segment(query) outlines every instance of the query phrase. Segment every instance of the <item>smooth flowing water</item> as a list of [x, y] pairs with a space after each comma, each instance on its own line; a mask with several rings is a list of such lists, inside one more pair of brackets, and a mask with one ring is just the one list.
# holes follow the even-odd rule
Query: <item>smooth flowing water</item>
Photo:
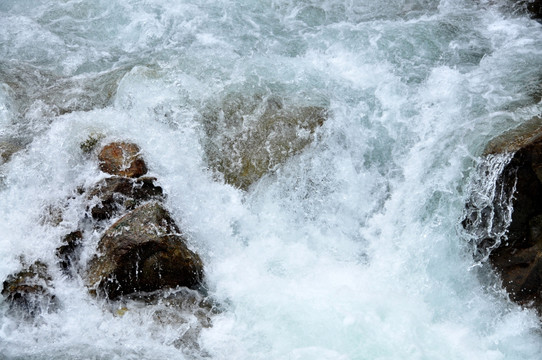
[[[2, 0], [0, 4], [0, 145], [16, 153], [0, 166], [0, 280], [21, 269], [21, 256], [28, 263], [38, 259], [50, 265], [55, 294], [62, 308], [28, 323], [9, 315], [5, 301], [0, 300], [0, 358], [5, 359], [534, 359], [542, 359], [542, 335], [536, 314], [511, 303], [497, 282], [473, 255], [473, 246], [461, 227], [466, 202], [473, 192], [487, 193], [475, 174], [484, 147], [490, 139], [540, 113], [542, 53], [542, 26], [505, 1], [473, 0], [323, 0], [228, 1], [224, 0], [64, 0], [60, 1]], [[167, 195], [166, 204], [205, 264], [208, 292], [223, 309], [212, 318], [212, 327], [202, 329], [195, 346], [175, 342], [191, 325], [182, 321], [155, 321], [161, 305], [125, 304], [121, 313], [89, 295], [81, 279], [69, 279], [56, 268], [55, 251], [65, 234], [76, 229], [85, 209], [85, 200], [75, 191], [102, 178], [95, 158], [84, 153], [79, 146], [92, 134], [101, 134], [103, 141], [126, 140], [139, 144], [151, 172]], [[256, 93], [288, 99], [295, 104], [325, 106], [330, 116], [316, 131], [313, 142], [244, 192], [222, 182], [208, 167], [205, 150], [206, 135], [202, 113], [228, 95]], [[82, 261], [89, 261], [100, 235], [95, 232], [84, 249]]]

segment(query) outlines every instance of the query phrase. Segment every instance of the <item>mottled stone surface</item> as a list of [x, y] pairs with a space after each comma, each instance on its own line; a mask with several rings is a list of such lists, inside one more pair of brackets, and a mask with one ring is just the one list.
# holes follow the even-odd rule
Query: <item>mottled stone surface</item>
[[203, 276], [203, 265], [198, 255], [188, 249], [183, 238], [169, 213], [158, 203], [149, 203], [138, 208], [121, 218], [107, 230], [99, 242], [98, 249], [98, 255], [90, 262], [87, 275], [88, 283], [91, 288], [96, 289], [98, 294], [113, 299], [119, 296], [139, 292], [149, 292], [164, 288], [173, 288], [177, 286], [196, 287], [201, 283]]
[[104, 172], [115, 175], [134, 178], [139, 177], [147, 173], [147, 167], [140, 155], [140, 149], [136, 144], [123, 142], [114, 142], [103, 147], [98, 156], [100, 169]]

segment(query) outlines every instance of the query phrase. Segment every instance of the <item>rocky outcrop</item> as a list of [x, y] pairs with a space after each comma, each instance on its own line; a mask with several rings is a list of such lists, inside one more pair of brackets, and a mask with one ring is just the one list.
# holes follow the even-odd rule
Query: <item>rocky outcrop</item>
[[205, 147], [206, 154], [210, 168], [222, 174], [225, 182], [241, 189], [246, 190], [254, 183], [267, 173], [272, 172], [289, 158], [298, 153], [312, 141], [315, 130], [324, 123], [327, 117], [327, 110], [319, 106], [295, 106], [288, 104], [284, 104], [281, 98], [277, 97], [250, 96], [237, 94], [230, 94], [223, 99], [218, 107], [210, 108], [204, 115], [204, 126], [208, 140]]
[[507, 240], [491, 253], [490, 260], [493, 265], [500, 273], [504, 286], [515, 300], [521, 302], [536, 301], [538, 306], [542, 305], [542, 181], [542, 139], [537, 139], [518, 150], [503, 172], [499, 180], [507, 190], [515, 188], [512, 204], [513, 208], [512, 219], [508, 229]]
[[188, 249], [180, 232], [168, 212], [158, 203], [151, 203], [142, 206], [127, 214], [110, 227], [105, 233], [99, 242], [98, 249], [99, 254], [90, 262], [87, 275], [89, 286], [97, 291], [97, 293], [113, 299], [123, 295], [139, 292], [149, 292], [168, 287], [185, 286], [191, 288], [197, 287], [201, 283], [203, 275], [203, 266], [199, 256]]
[[92, 217], [97, 220], [102, 220], [111, 218], [113, 214], [125, 212], [131, 210], [140, 205], [144, 202], [152, 200], [159, 200], [163, 199], [163, 193], [162, 188], [154, 184], [157, 178], [147, 177], [143, 177], [136, 179], [114, 176], [116, 177], [107, 178], [100, 182], [94, 187], [89, 192], [88, 198], [98, 202], [90, 210]]
[[[542, 311], [542, 127], [533, 128], [533, 124], [539, 124], [540, 119], [536, 118], [522, 127], [506, 134], [492, 141], [486, 149], [486, 156], [490, 157], [501, 152], [513, 152], [513, 156], [497, 178], [495, 186], [497, 194], [490, 209], [483, 209], [478, 216], [483, 218], [477, 224], [502, 221], [503, 209], [507, 205], [502, 203], [503, 199], [511, 200], [512, 211], [511, 218], [507, 221], [508, 225], [504, 238], [487, 238], [480, 241], [479, 246], [493, 247], [489, 254], [489, 261], [500, 276], [504, 287], [508, 292], [513, 300], [521, 304], [530, 304]], [[467, 230], [471, 227], [475, 219], [467, 218], [463, 223]]]
[[51, 278], [48, 272], [47, 266], [41, 262], [37, 261], [19, 272], [8, 276], [3, 283], [3, 288], [1, 293], [9, 305], [9, 309], [10, 313], [29, 320], [44, 312], [50, 312], [58, 309], [58, 304], [55, 296], [52, 292], [52, 287]]
[[115, 176], [104, 179], [89, 191], [87, 198], [95, 204], [89, 209], [93, 220], [104, 220], [124, 214], [121, 218], [105, 231], [98, 244], [98, 253], [88, 264], [85, 276], [89, 288], [98, 295], [114, 300], [120, 296], [178, 287], [196, 288], [201, 284], [203, 276], [203, 265], [198, 255], [188, 249], [179, 229], [168, 212], [160, 203], [163, 198], [162, 188], [154, 184], [155, 178], [141, 176], [147, 172], [147, 168], [140, 154], [140, 148], [134, 144], [121, 142], [107, 145], [99, 152], [100, 169]]
[[[156, 178], [140, 176], [148, 172], [137, 145], [123, 142], [106, 145], [98, 154], [100, 169], [114, 176], [103, 179], [89, 189], [78, 188], [72, 200], [80, 196], [88, 202], [87, 210], [81, 217], [78, 227], [85, 231], [74, 231], [65, 236], [56, 251], [59, 269], [68, 277], [80, 276], [87, 285], [91, 293], [103, 298], [122, 301], [123, 297], [149, 302], [150, 298], [168, 292], [177, 294], [176, 304], [185, 304], [180, 307], [194, 315], [208, 313], [201, 305], [187, 306], [180, 294], [188, 294], [192, 297], [201, 291], [204, 271], [200, 257], [188, 248], [184, 237], [169, 213], [160, 202], [164, 199], [163, 189], [155, 184]], [[10, 276], [4, 282], [2, 291], [11, 312], [21, 314], [23, 318], [32, 318], [44, 311], [52, 311], [58, 307], [57, 299], [53, 293], [52, 279], [45, 264], [37, 262]], [[87, 263], [81, 260], [83, 251], [89, 245], [87, 235], [102, 233], [98, 243], [96, 255]], [[199, 317], [191, 329], [199, 329], [210, 324], [210, 320]], [[97, 143], [91, 142], [81, 149], [90, 154]], [[63, 220], [60, 212], [60, 220], [46, 223], [56, 227]], [[200, 294], [196, 297], [202, 299], [204, 295]], [[115, 218], [119, 218], [111, 225]]]
[[99, 166], [102, 171], [109, 174], [133, 178], [139, 177], [147, 173], [147, 167], [140, 155], [140, 149], [135, 143], [115, 142], [103, 147], [98, 156]]

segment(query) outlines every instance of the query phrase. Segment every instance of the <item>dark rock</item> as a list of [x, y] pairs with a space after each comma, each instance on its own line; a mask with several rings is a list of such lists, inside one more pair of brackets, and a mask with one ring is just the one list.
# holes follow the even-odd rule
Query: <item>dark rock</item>
[[59, 260], [59, 265], [63, 272], [68, 275], [73, 275], [74, 269], [74, 265], [78, 263], [81, 250], [82, 242], [83, 237], [81, 231], [76, 231], [67, 235], [63, 240], [63, 245], [57, 249], [56, 254]]
[[[503, 285], [510, 295], [512, 299], [521, 304], [531, 304], [542, 311], [542, 135], [542, 128], [533, 129], [531, 121], [528, 125], [510, 132], [492, 141], [486, 149], [486, 157], [501, 152], [515, 151], [514, 155], [500, 174], [495, 185], [498, 192], [506, 195], [494, 198], [493, 209], [502, 209], [498, 211], [489, 211], [480, 213], [480, 217], [486, 217], [479, 224], [486, 222], [498, 222], [503, 215], [499, 213], [507, 205], [501, 203], [504, 198], [510, 199], [513, 210], [506, 234], [502, 239], [484, 239], [479, 246], [496, 247], [490, 251], [489, 258], [490, 262], [501, 277]], [[466, 218], [463, 224], [467, 230], [472, 226], [473, 220]], [[534, 119], [535, 124], [541, 119]]]
[[159, 200], [163, 198], [163, 192], [161, 187], [154, 185], [155, 178], [149, 177], [144, 177], [136, 179], [132, 179], [123, 177], [113, 177], [105, 179], [97, 184], [89, 193], [89, 199], [98, 198], [100, 203], [92, 207], [91, 214], [94, 219], [102, 220], [111, 218], [114, 213], [133, 209], [146, 201], [153, 200]]
[[533, 19], [542, 19], [542, 1], [538, 0], [529, 0], [527, 4], [527, 8], [528, 10], [531, 14]]
[[139, 177], [147, 173], [147, 168], [145, 163], [140, 156], [140, 149], [135, 143], [115, 142], [103, 147], [98, 156], [100, 169], [104, 172], [114, 175], [129, 177], [134, 178]]
[[223, 174], [225, 182], [241, 189], [245, 190], [267, 173], [272, 172], [289, 158], [298, 153], [312, 141], [315, 130], [324, 123], [327, 117], [327, 109], [317, 106], [300, 106], [284, 105], [282, 99], [277, 97], [245, 96], [234, 94], [225, 97], [218, 108], [212, 108], [204, 114], [204, 125], [208, 140], [205, 149], [209, 164], [212, 169]]
[[1, 293], [9, 305], [9, 309], [10, 313], [20, 316], [25, 319], [31, 319], [43, 312], [50, 312], [58, 309], [58, 303], [55, 295], [51, 293], [52, 286], [51, 282], [52, 280], [50, 276], [46, 265], [37, 261], [30, 266], [15, 274], [9, 275], [7, 279], [3, 282], [3, 289]]
[[183, 286], [194, 288], [199, 286], [203, 277], [203, 266], [199, 256], [188, 249], [179, 230], [167, 211], [159, 203], [151, 203], [142, 206], [121, 218], [107, 230], [99, 242], [98, 249], [99, 254], [90, 262], [87, 273], [89, 286], [97, 291], [98, 295], [114, 299], [120, 296], [140, 292], [151, 292], [159, 289]]
[[517, 151], [513, 158], [505, 168], [499, 180], [505, 188], [511, 189], [515, 188], [514, 197], [512, 201], [513, 210], [511, 222], [508, 229], [507, 240], [491, 253], [490, 260], [493, 265], [500, 273], [504, 286], [515, 301], [524, 302], [534, 300], [541, 302], [540, 293], [542, 289], [542, 265], [540, 261], [542, 256], [542, 224], [540, 220], [542, 213], [542, 184], [536, 172], [542, 163], [541, 151], [542, 147], [542, 139], [538, 139]]

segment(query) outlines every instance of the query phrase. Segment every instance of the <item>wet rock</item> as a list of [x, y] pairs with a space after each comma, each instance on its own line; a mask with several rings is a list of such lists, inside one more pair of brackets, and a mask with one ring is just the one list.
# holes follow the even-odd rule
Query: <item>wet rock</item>
[[541, 18], [542, 20], [542, 1], [538, 0], [531, 0], [527, 2], [527, 9], [531, 14], [532, 18], [540, 20]]
[[74, 266], [78, 263], [82, 246], [83, 235], [82, 235], [81, 231], [75, 231], [65, 236], [63, 240], [63, 244], [57, 249], [56, 254], [59, 261], [59, 265], [63, 272], [67, 275], [73, 276], [74, 272]]
[[91, 214], [94, 219], [98, 220], [102, 220], [111, 218], [113, 214], [124, 211], [133, 209], [144, 202], [152, 200], [159, 200], [163, 198], [163, 192], [161, 187], [155, 185], [156, 178], [148, 177], [143, 177], [135, 179], [120, 177], [113, 177], [105, 179], [97, 184], [89, 193], [88, 198], [91, 199], [97, 198], [99, 203], [91, 208]]
[[195, 288], [201, 283], [203, 276], [203, 265], [198, 255], [188, 249], [179, 230], [167, 211], [158, 203], [149, 203], [138, 208], [121, 218], [107, 230], [99, 242], [98, 247], [98, 255], [90, 262], [87, 274], [88, 283], [91, 289], [95, 290], [99, 295], [114, 299], [120, 296], [140, 292], [150, 292], [160, 289], [181, 286]]
[[[539, 122], [540, 119], [534, 119], [523, 127], [510, 132], [496, 139], [489, 144], [486, 150], [486, 157], [499, 152], [515, 152], [509, 163], [505, 166], [497, 179], [495, 184], [497, 191], [505, 196], [495, 197], [493, 209], [502, 209], [504, 205], [499, 203], [504, 198], [510, 199], [513, 209], [506, 234], [505, 239], [484, 239], [480, 246], [487, 246], [496, 247], [489, 253], [489, 260], [500, 276], [503, 285], [510, 295], [512, 299], [521, 304], [530, 304], [542, 311], [542, 131], [542, 127], [533, 129], [532, 124]], [[485, 215], [486, 221], [497, 222], [502, 214], [488, 211]]]
[[15, 274], [9, 275], [7, 279], [3, 282], [3, 288], [1, 293], [9, 305], [9, 309], [10, 313], [20, 316], [25, 319], [31, 319], [43, 312], [50, 312], [58, 309], [58, 303], [55, 295], [51, 293], [52, 286], [51, 282], [52, 280], [48, 272], [47, 266], [42, 262], [36, 261], [30, 266]]
[[484, 156], [506, 153], [514, 153], [523, 148], [533, 143], [542, 138], [542, 117], [534, 117], [515, 128], [491, 140], [484, 150]]
[[147, 173], [147, 168], [145, 162], [140, 156], [140, 148], [134, 143], [116, 142], [107, 145], [103, 147], [98, 156], [100, 169], [104, 172], [114, 175], [136, 178], [141, 176]]
[[225, 97], [219, 107], [213, 108], [204, 114], [204, 126], [208, 140], [205, 147], [206, 154], [210, 168], [223, 174], [225, 182], [241, 189], [245, 190], [264, 175], [275, 170], [289, 158], [298, 153], [312, 141], [315, 130], [324, 123], [327, 117], [327, 112], [325, 108], [317, 106], [295, 106], [283, 103], [282, 99], [277, 97], [249, 96], [234, 94]]
[[499, 180], [505, 189], [511, 191], [515, 187], [512, 203], [513, 208], [512, 219], [508, 229], [507, 240], [491, 253], [490, 261], [500, 274], [504, 285], [514, 300], [521, 302], [535, 301], [542, 306], [542, 297], [540, 297], [542, 289], [542, 222], [540, 221], [542, 213], [542, 184], [537, 173], [542, 163], [542, 139], [538, 139], [517, 151], [513, 158], [505, 168]]

